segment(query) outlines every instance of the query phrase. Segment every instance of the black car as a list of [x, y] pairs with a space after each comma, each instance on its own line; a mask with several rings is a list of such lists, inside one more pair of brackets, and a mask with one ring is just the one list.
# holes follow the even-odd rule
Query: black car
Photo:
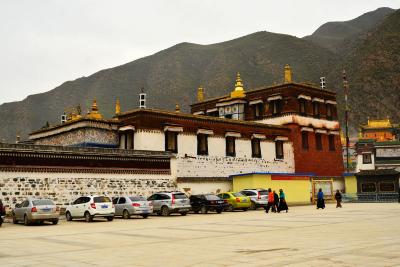
[[192, 210], [196, 213], [200, 213], [205, 214], [209, 211], [216, 211], [217, 213], [221, 213], [227, 206], [227, 205], [222, 199], [215, 195], [211, 194], [201, 194], [197, 195], [194, 195], [190, 196], [190, 201], [192, 208]]

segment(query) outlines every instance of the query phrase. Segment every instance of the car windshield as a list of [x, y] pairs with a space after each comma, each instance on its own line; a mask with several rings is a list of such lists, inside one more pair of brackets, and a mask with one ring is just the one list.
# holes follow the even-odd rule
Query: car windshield
[[233, 196], [237, 197], [241, 197], [246, 196], [241, 193], [237, 192], [238, 193], [232, 193]]
[[111, 202], [111, 199], [108, 197], [102, 196], [98, 196], [100, 197], [94, 197], [93, 200], [94, 198], [94, 203], [100, 203]]
[[33, 200], [32, 202], [33, 206], [39, 206], [50, 205], [54, 205], [54, 202], [50, 200], [46, 199], [42, 199], [44, 200]]
[[221, 199], [217, 196], [213, 195], [207, 195], [205, 196], [207, 200], [219, 200]]
[[138, 197], [130, 197], [128, 198], [132, 201], [146, 201], [146, 199], [145, 198], [141, 196], [136, 196]]
[[260, 190], [259, 193], [261, 195], [268, 195], [268, 191], [266, 190]]
[[176, 193], [178, 194], [173, 194], [175, 199], [186, 199], [187, 198], [185, 194], [181, 193]]

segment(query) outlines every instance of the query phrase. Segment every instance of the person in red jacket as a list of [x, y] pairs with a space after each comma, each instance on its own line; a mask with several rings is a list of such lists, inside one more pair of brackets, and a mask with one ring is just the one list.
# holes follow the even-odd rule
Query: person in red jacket
[[270, 187], [268, 190], [268, 202], [266, 207], [265, 209], [267, 214], [269, 212], [270, 208], [274, 206], [274, 194], [271, 189]]

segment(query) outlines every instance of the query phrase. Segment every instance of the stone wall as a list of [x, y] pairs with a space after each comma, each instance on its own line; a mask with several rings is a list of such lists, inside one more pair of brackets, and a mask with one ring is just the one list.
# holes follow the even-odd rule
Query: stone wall
[[5, 204], [13, 207], [15, 203], [20, 202], [27, 197], [36, 197], [52, 199], [56, 204], [63, 204], [72, 201], [81, 195], [96, 194], [104, 194], [113, 197], [119, 195], [139, 195], [148, 196], [157, 191], [172, 190], [176, 189], [175, 181], [170, 176], [166, 175], [126, 174], [116, 174], [64, 173], [44, 173], [12, 172], [0, 172], [0, 197]]

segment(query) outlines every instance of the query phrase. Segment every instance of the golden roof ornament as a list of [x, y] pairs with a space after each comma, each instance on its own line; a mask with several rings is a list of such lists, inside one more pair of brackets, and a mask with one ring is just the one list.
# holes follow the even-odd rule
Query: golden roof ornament
[[118, 97], [116, 101], [115, 111], [115, 115], [117, 115], [121, 114], [121, 110], [120, 101]]
[[235, 87], [234, 91], [231, 92], [230, 97], [233, 98], [241, 98], [245, 97], [245, 91], [244, 89], [242, 80], [239, 72], [238, 71], [236, 78]]
[[290, 64], [286, 64], [284, 68], [284, 83], [291, 83], [292, 81], [292, 74], [291, 69], [289, 65]]
[[204, 89], [201, 85], [198, 89], [197, 94], [197, 102], [203, 102], [204, 100]]
[[91, 119], [101, 120], [103, 118], [101, 114], [99, 113], [96, 99], [94, 99], [92, 105], [91, 110], [88, 114], [87, 117]]
[[176, 113], [180, 113], [180, 108], [179, 104], [176, 104], [175, 107], [175, 111]]

